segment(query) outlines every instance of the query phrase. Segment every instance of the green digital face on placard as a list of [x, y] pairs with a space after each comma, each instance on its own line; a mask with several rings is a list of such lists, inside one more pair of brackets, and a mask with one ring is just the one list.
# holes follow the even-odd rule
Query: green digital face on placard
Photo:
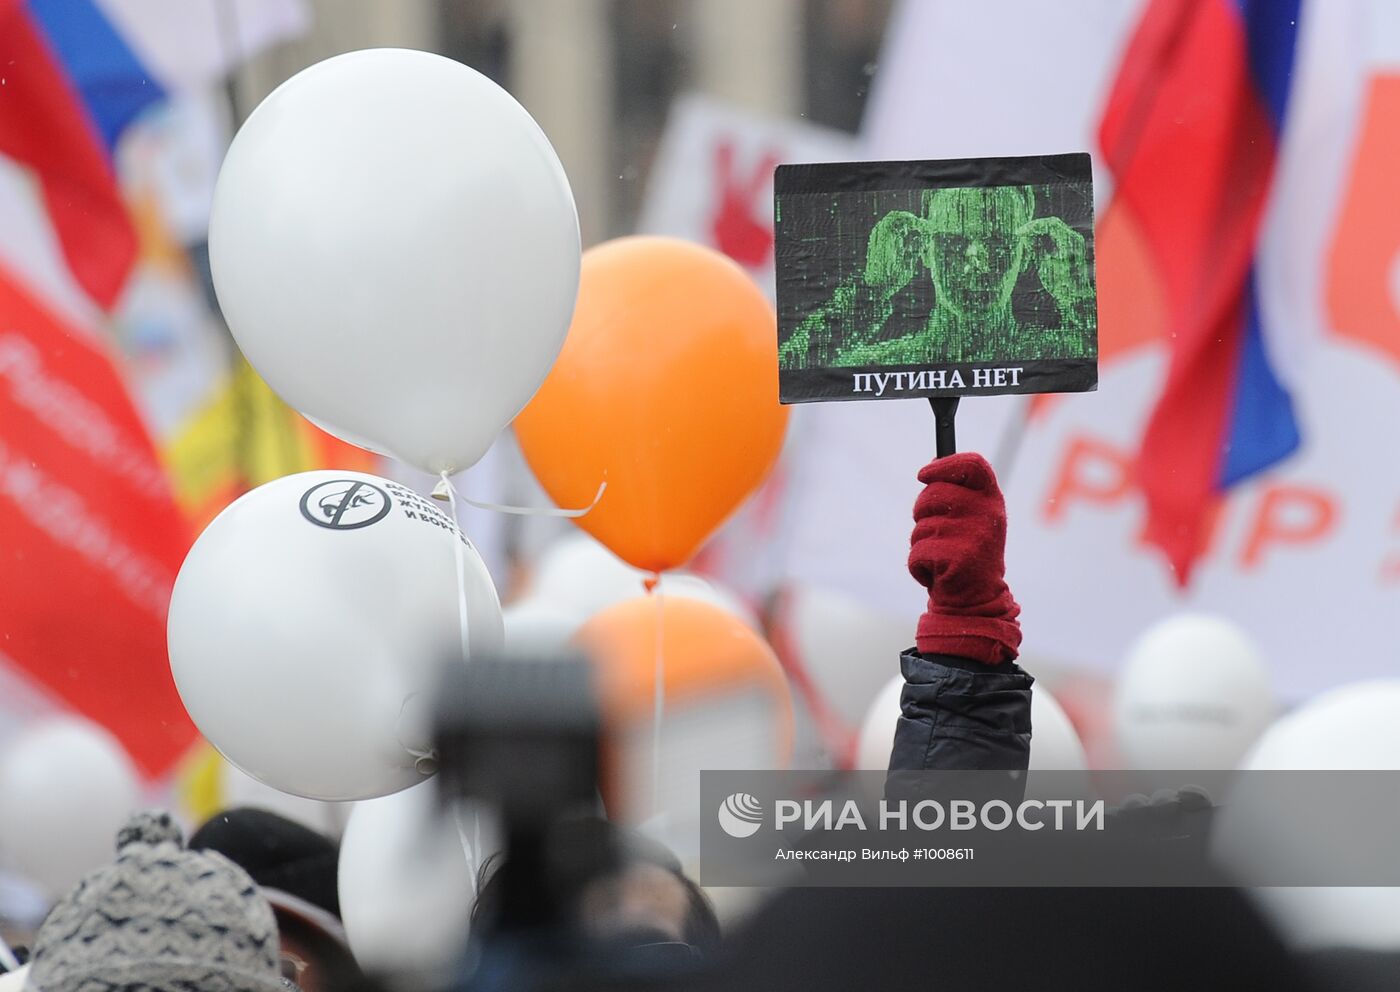
[[1048, 159], [1002, 159], [931, 163], [870, 163], [782, 167], [775, 181], [780, 363], [783, 401], [1093, 389], [1096, 382], [1097, 326], [1092, 237], [1093, 211], [1087, 156], [1058, 156]]

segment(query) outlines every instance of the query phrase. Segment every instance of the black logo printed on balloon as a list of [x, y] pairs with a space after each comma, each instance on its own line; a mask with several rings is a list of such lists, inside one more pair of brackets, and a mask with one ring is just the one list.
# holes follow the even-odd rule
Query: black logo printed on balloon
[[299, 502], [302, 516], [314, 524], [331, 529], [348, 530], [366, 527], [379, 521], [387, 515], [392, 505], [389, 495], [377, 486], [361, 481], [342, 479], [320, 483], [308, 490]]

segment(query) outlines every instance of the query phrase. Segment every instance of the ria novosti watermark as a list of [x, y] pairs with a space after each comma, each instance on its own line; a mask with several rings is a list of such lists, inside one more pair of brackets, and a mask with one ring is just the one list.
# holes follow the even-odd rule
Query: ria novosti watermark
[[715, 885], [948, 885], [1043, 886], [1400, 885], [1400, 772], [1101, 772], [1091, 777], [1083, 772], [927, 772], [873, 773], [715, 771], [701, 773], [701, 883]]
[[[990, 799], [979, 803], [971, 799], [879, 799], [872, 816], [854, 797], [843, 800], [827, 799], [777, 799], [772, 805], [773, 830], [781, 831], [793, 824], [806, 831], [881, 830], [955, 831], [1019, 829], [1032, 832], [1042, 830], [1104, 830], [1107, 804], [1101, 799], [1023, 799], [1015, 804], [1003, 799]], [[734, 793], [721, 802], [716, 820], [730, 837], [750, 837], [763, 826], [764, 805], [755, 797], [746, 793]]]

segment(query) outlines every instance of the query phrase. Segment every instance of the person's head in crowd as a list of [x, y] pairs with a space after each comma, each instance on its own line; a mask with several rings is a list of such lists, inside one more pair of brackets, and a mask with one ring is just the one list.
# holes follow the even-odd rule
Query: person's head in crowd
[[[597, 948], [655, 961], [700, 960], [717, 954], [722, 932], [711, 903], [697, 884], [686, 875], [678, 859], [667, 848], [636, 833], [603, 820], [587, 818], [560, 823], [552, 840], [556, 855], [551, 864], [552, 890], [562, 907], [565, 925], [576, 935]], [[473, 931], [488, 928], [502, 906], [502, 864], [494, 859], [483, 866], [481, 887], [473, 913]]]
[[218, 853], [186, 851], [180, 831], [167, 813], [136, 814], [117, 835], [117, 860], [89, 874], [54, 906], [36, 935], [27, 987], [40, 992], [285, 992], [287, 985], [280, 968], [278, 931], [272, 908], [247, 873]]
[[281, 962], [284, 975], [307, 992], [336, 989], [361, 983], [362, 977], [347, 944], [341, 920], [337, 883], [338, 847], [334, 841], [320, 833], [277, 814], [257, 808], [233, 808], [214, 815], [190, 837], [190, 849], [217, 852], [247, 871], [273, 908], [281, 937]]

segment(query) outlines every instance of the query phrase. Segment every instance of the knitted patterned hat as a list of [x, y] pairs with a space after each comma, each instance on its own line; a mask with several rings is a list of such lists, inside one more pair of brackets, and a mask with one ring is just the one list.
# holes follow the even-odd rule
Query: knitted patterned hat
[[280, 978], [278, 934], [271, 908], [247, 874], [219, 854], [184, 851], [180, 830], [165, 813], [145, 813], [134, 816], [118, 834], [116, 862], [92, 872], [53, 909], [36, 936], [29, 985], [38, 992], [285, 992], [289, 985]]

